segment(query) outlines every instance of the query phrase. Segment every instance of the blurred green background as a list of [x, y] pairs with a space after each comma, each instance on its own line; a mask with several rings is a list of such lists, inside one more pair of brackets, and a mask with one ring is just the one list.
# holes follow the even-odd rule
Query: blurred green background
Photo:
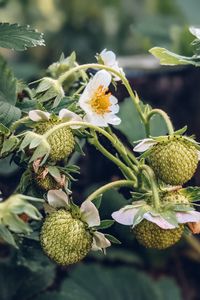
[[[16, 75], [19, 79], [30, 80], [38, 79], [45, 74], [45, 70], [52, 62], [57, 61], [63, 51], [66, 57], [75, 49], [79, 62], [87, 62], [94, 61], [94, 55], [105, 48], [113, 50], [119, 57], [128, 57], [125, 66], [133, 61], [138, 63], [135, 69], [133, 64], [128, 74], [130, 82], [142, 98], [154, 105], [162, 108], [169, 112], [177, 129], [188, 123], [189, 133], [194, 133], [200, 138], [199, 104], [200, 94], [199, 86], [200, 72], [190, 67], [182, 68], [160, 68], [154, 63], [147, 72], [144, 65], [140, 66], [144, 60], [134, 55], [148, 54], [148, 50], [154, 46], [162, 46], [184, 55], [192, 55], [192, 48], [190, 44], [193, 38], [188, 31], [188, 25], [200, 25], [200, 0], [50, 0], [0, 0], [0, 18], [2, 22], [28, 24], [42, 32], [46, 41], [46, 47], [36, 47], [23, 52], [17, 52], [0, 49], [2, 54], [14, 69]], [[18, 253], [0, 244], [0, 300], [29, 300], [33, 299], [42, 300], [98, 300], [102, 299], [131, 300], [195, 300], [199, 300], [200, 251], [199, 244], [196, 240], [184, 241], [172, 248], [165, 251], [146, 250], [138, 245], [128, 228], [118, 225], [113, 225], [112, 233], [124, 243], [109, 250], [107, 256], [92, 254], [82, 264], [68, 268], [61, 268], [54, 265], [43, 255], [37, 242], [25, 241]], [[74, 194], [76, 201], [84, 200], [84, 196], [101, 184], [120, 177], [120, 172], [89, 145], [86, 150], [86, 156], [80, 160], [81, 172], [80, 180], [74, 187]], [[136, 120], [137, 116], [128, 100], [123, 101], [127, 95], [121, 85], [117, 94], [121, 102], [121, 114], [124, 124], [120, 129], [122, 133], [126, 135], [130, 142], [139, 139], [143, 133]], [[112, 192], [105, 194], [100, 214], [105, 218], [109, 218], [112, 211], [117, 209], [126, 203], [126, 198], [130, 196], [126, 189]], [[20, 171], [17, 178], [15, 169], [15, 174], [7, 175], [1, 174], [0, 180], [8, 189], [21, 175]], [[127, 114], [132, 114], [133, 123], [127, 121]], [[200, 184], [200, 179], [197, 174], [193, 183]]]

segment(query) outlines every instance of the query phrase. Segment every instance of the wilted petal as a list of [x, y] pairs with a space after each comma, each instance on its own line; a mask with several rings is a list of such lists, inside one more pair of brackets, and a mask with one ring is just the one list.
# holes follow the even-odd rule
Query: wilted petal
[[50, 113], [39, 110], [33, 110], [29, 112], [29, 118], [33, 121], [35, 122], [40, 121], [48, 121], [50, 117]]
[[47, 200], [50, 206], [54, 207], [55, 208], [65, 207], [69, 205], [69, 200], [67, 194], [65, 193], [61, 190], [50, 190], [49, 192], [48, 190], [47, 196]]
[[86, 200], [81, 205], [80, 209], [82, 217], [89, 226], [90, 227], [99, 226], [100, 224], [100, 218], [99, 213], [95, 205], [90, 201]]
[[133, 223], [134, 218], [137, 212], [138, 212], [138, 208], [133, 208], [133, 206], [132, 205], [128, 205], [124, 207], [117, 211], [112, 213], [112, 218], [117, 222], [124, 225], [132, 225]]
[[[61, 109], [59, 113], [59, 117], [65, 121], [70, 122], [70, 121], [81, 122], [83, 121], [81, 117], [77, 114], [67, 109]], [[69, 126], [73, 129], [77, 129], [81, 127], [82, 126], [74, 125], [73, 126]]]
[[186, 212], [178, 212], [176, 213], [176, 217], [178, 221], [178, 223], [196, 222], [200, 222], [200, 212], [194, 211], [190, 211]]
[[199, 234], [200, 232], [200, 222], [190, 222], [187, 224], [190, 229], [191, 230], [193, 234]]
[[103, 233], [96, 231], [93, 233], [93, 237], [92, 250], [95, 251], [102, 250], [110, 246], [111, 246], [111, 242], [107, 239]]
[[144, 152], [150, 148], [157, 143], [156, 142], [156, 141], [152, 139], [148, 138], [144, 139], [143, 139], [139, 144], [135, 146], [133, 150], [136, 152]]
[[154, 223], [163, 229], [172, 229], [176, 228], [175, 226], [166, 221], [163, 217], [159, 216], [152, 216], [150, 212], [146, 212], [148, 213], [145, 213], [143, 217], [147, 220], [153, 223]]

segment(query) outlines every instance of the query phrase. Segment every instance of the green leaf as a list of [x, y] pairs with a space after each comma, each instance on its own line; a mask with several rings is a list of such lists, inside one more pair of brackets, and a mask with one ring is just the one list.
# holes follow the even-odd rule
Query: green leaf
[[0, 57], [0, 71], [1, 69], [0, 76], [0, 121], [3, 125], [7, 126], [11, 124], [13, 122], [17, 120], [21, 117], [21, 112], [19, 108], [15, 107], [16, 101], [17, 100], [16, 95], [16, 80], [12, 72], [7, 66], [6, 62], [4, 61], [2, 57]]
[[[123, 120], [122, 121], [117, 127], [116, 125], [116, 129], [120, 130], [127, 138], [131, 144], [135, 141], [140, 140], [146, 137], [144, 125], [142, 124], [139, 116], [137, 111], [130, 98], [126, 98], [120, 105], [119, 117]], [[167, 130], [165, 124], [163, 120], [159, 115], [154, 115], [156, 116], [153, 116], [150, 122], [151, 131], [151, 135], [154, 136], [166, 135]], [[142, 101], [140, 101], [140, 104], [143, 111], [144, 111], [148, 108], [149, 111], [152, 108], [148, 105], [144, 105]]]
[[180, 288], [179, 288], [174, 280], [170, 278], [164, 277], [157, 282], [157, 286], [160, 290], [162, 296], [161, 297], [162, 300], [181, 300], [182, 298]]
[[5, 126], [1, 123], [0, 124], [0, 132], [7, 136], [10, 134], [10, 130]]
[[18, 24], [0, 23], [0, 47], [7, 48], [8, 48], [21, 51], [22, 50], [26, 50], [28, 47], [43, 46], [45, 45], [43, 37], [43, 34], [38, 32], [37, 30], [32, 29], [29, 25], [25, 26], [21, 26]]
[[149, 50], [150, 53], [160, 60], [160, 64], [163, 65], [185, 65], [192, 64], [190, 65], [200, 66], [200, 61], [199, 63], [196, 56], [192, 57], [188, 57], [179, 55], [172, 52], [164, 48], [158, 47], [154, 47]]
[[113, 220], [102, 220], [99, 226], [98, 225], [98, 229], [106, 229], [110, 227], [114, 224], [115, 221]]
[[5, 154], [9, 154], [8, 153], [13, 151], [17, 146], [19, 141], [17, 137], [13, 136], [8, 139], [4, 141], [3, 146], [1, 151], [1, 155]]

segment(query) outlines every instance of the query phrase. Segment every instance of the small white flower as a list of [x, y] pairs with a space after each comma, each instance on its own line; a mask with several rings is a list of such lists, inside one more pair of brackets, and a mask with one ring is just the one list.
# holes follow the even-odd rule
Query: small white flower
[[[75, 113], [67, 109], [61, 109], [59, 113], [59, 117], [62, 121], [67, 122], [73, 121], [76, 122], [81, 122], [83, 121], [81, 117]], [[49, 112], [45, 112], [40, 110], [33, 110], [29, 112], [29, 117], [32, 121], [36, 122], [43, 121], [47, 121], [50, 119], [51, 115]], [[76, 129], [81, 127], [82, 126], [74, 125], [69, 127]]]
[[95, 74], [93, 78], [91, 78], [79, 100], [79, 104], [81, 108], [85, 111], [86, 115], [84, 119], [85, 121], [98, 126], [106, 127], [110, 124], [115, 125], [119, 125], [121, 121], [115, 114], [119, 112], [119, 108], [118, 101], [111, 93], [108, 93], [108, 87], [111, 82], [111, 76], [106, 70], [101, 70]]
[[[120, 68], [116, 59], [116, 56], [114, 52], [113, 51], [109, 51], [106, 49], [104, 49], [99, 55], [100, 60], [104, 63], [103, 64], [114, 69], [116, 71], [120, 73], [124, 76], [125, 76], [125, 74], [122, 68]], [[114, 75], [114, 80], [117, 81], [121, 80], [120, 77]]]
[[[136, 207], [135, 204], [133, 205], [128, 205], [113, 213], [112, 216], [114, 220], [121, 224], [130, 226], [133, 225], [134, 219], [140, 207]], [[176, 226], [167, 221], [165, 218], [158, 214], [156, 215], [152, 214], [151, 211], [146, 211], [148, 212], [144, 213], [142, 217], [136, 225], [144, 219], [145, 219], [153, 223], [154, 223], [163, 229], [172, 229], [176, 228]], [[177, 221], [179, 224], [190, 222], [199, 222], [200, 220], [200, 213], [196, 211], [190, 210], [192, 211], [182, 212], [177, 212], [175, 213]]]

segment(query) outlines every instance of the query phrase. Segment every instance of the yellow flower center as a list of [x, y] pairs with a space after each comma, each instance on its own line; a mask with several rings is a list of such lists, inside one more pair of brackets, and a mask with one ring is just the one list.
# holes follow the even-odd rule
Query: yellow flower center
[[110, 112], [110, 108], [111, 104], [110, 99], [111, 93], [108, 93], [108, 88], [104, 88], [103, 86], [99, 86], [97, 90], [94, 93], [92, 98], [89, 102], [93, 111], [98, 114], [102, 114]]

